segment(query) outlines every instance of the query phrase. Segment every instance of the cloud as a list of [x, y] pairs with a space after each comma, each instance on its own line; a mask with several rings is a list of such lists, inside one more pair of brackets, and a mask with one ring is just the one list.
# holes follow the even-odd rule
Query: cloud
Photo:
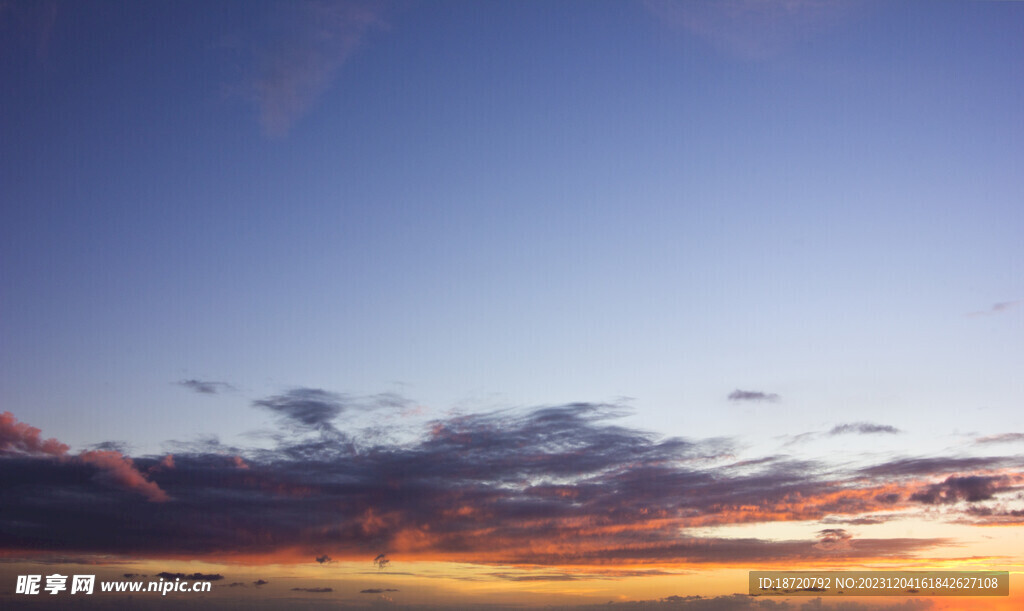
[[1011, 478], [1006, 476], [991, 476], [971, 475], [969, 476], [950, 476], [943, 482], [930, 485], [911, 495], [910, 500], [928, 504], [948, 504], [963, 501], [974, 502], [992, 499], [996, 493], [1009, 489], [1012, 484]]
[[968, 313], [968, 316], [973, 317], [990, 316], [1004, 313], [1021, 304], [1024, 300], [1015, 300], [995, 303], [987, 310], [977, 311]]
[[253, 582], [253, 586], [260, 587], [269, 583], [270, 582], [261, 578]]
[[390, 592], [398, 592], [398, 589], [388, 588], [380, 589], [382, 588], [372, 588], [370, 589], [365, 589], [360, 591], [361, 594], [380, 594]]
[[0, 413], [0, 456], [13, 454], [61, 456], [67, 453], [70, 447], [53, 438], [43, 440], [40, 436], [41, 430], [18, 421], [10, 412]]
[[[950, 542], [931, 538], [844, 538], [839, 528], [822, 530], [817, 537], [790, 540], [730, 539], [696, 534], [708, 526], [816, 520], [862, 520], [923, 512], [973, 520], [954, 499], [1011, 512], [996, 505], [1021, 482], [1022, 457], [902, 458], [853, 470], [779, 456], [736, 461], [730, 440], [663, 437], [620, 424], [626, 412], [618, 405], [577, 403], [447, 417], [429, 422], [417, 439], [364, 446], [329, 437], [315, 440], [282, 438], [278, 447], [245, 449], [248, 469], [240, 469], [219, 444], [197, 444], [174, 452], [174, 468], [158, 468], [165, 456], [127, 458], [113, 452], [80, 459], [21, 453], [0, 456], [0, 496], [6, 500], [0, 522], [0, 549], [227, 560], [265, 556], [276, 562], [304, 563], [330, 556], [387, 566], [390, 557], [532, 567], [577, 566], [602, 575], [625, 561], [655, 570], [679, 564], [753, 563], [778, 565], [911, 558]], [[276, 402], [287, 420], [322, 424], [331, 411], [294, 409], [290, 394]], [[567, 571], [540, 571], [517, 575], [530, 579], [566, 580]]]
[[213, 381], [205, 381], [194, 379], [180, 380], [177, 384], [201, 394], [220, 394], [218, 393], [234, 390], [233, 386], [225, 382]]
[[117, 441], [105, 441], [89, 446], [92, 450], [113, 451], [126, 454], [130, 451], [130, 447], [128, 443]]
[[889, 425], [884, 425], [866, 422], [860, 422], [856, 423], [850, 423], [837, 425], [827, 433], [832, 436], [844, 434], [897, 434], [901, 433], [900, 429]]
[[96, 467], [98, 471], [93, 474], [98, 481], [106, 482], [116, 487], [134, 491], [154, 502], [166, 501], [168, 497], [157, 485], [147, 479], [135, 467], [131, 459], [114, 450], [94, 450], [84, 451], [74, 457], [68, 457], [69, 446], [53, 438], [42, 440], [39, 429], [18, 421], [10, 412], [4, 412], [0, 417], [0, 456], [48, 457]]
[[577, 611], [607, 611], [647, 609], [673, 611], [923, 611], [934, 608], [934, 602], [929, 599], [916, 598], [894, 602], [865, 602], [842, 600], [833, 602], [819, 597], [800, 600], [787, 599], [778, 597], [757, 597], [744, 594], [733, 594], [713, 597], [671, 595], [659, 600], [610, 602], [599, 605], [585, 605], [573, 608]]
[[861, 474], [872, 477], [890, 478], [936, 474], [940, 474], [1002, 468], [1008, 466], [1020, 466], [1015, 459], [1000, 457], [930, 457], [926, 458], [902, 458], [871, 466], [860, 469]]
[[738, 389], [729, 394], [728, 399], [732, 401], [753, 401], [776, 402], [780, 399], [779, 395], [772, 393], [768, 393], [757, 391], [750, 391]]
[[312, 429], [325, 430], [334, 428], [331, 421], [339, 415], [345, 408], [339, 395], [319, 389], [301, 388], [292, 390], [285, 394], [255, 401], [253, 405], [265, 408], [293, 424]]
[[390, 564], [390, 560], [385, 553], [381, 553], [376, 556], [373, 560], [373, 564], [380, 570], [384, 569]]
[[1002, 443], [1009, 443], [1024, 442], [1024, 433], [1004, 433], [995, 435], [983, 437], [976, 439], [975, 442], [979, 444]]
[[307, 455], [315, 455], [326, 447], [332, 447], [346, 436], [334, 426], [334, 420], [342, 415], [381, 410], [399, 410], [410, 404], [409, 400], [395, 393], [384, 393], [367, 396], [356, 396], [331, 392], [322, 389], [301, 387], [290, 390], [286, 393], [253, 401], [254, 406], [268, 410], [279, 417], [292, 431], [297, 433], [320, 432], [323, 438], [315, 441], [306, 440], [301, 444], [293, 444], [290, 450]]
[[1011, 509], [1004, 507], [992, 507], [977, 505], [967, 507], [962, 518], [958, 522], [974, 525], [988, 525], [1011, 526], [1024, 525], [1024, 509]]
[[829, 551], [844, 551], [850, 549], [850, 542], [853, 536], [843, 528], [829, 528], [818, 531], [818, 537], [819, 541], [816, 545], [817, 548]]
[[372, 30], [384, 27], [383, 17], [388, 10], [387, 3], [359, 1], [341, 3], [313, 0], [297, 3], [283, 3], [269, 6], [269, 11], [264, 13], [268, 28], [260, 34], [259, 40], [251, 39], [253, 71], [245, 86], [247, 95], [257, 106], [260, 124], [267, 135], [278, 137], [286, 135], [296, 121], [310, 111], [335, 80], [340, 69], [364, 42]]
[[204, 581], [209, 582], [222, 580], [224, 579], [223, 575], [217, 574], [206, 574], [198, 573], [188, 574], [180, 573], [160, 572], [154, 576], [169, 580], [177, 579], [195, 581]]
[[312, 593], [328, 593], [333, 592], [333, 588], [329, 587], [303, 588], [305, 587], [295, 587], [290, 590]]
[[576, 581], [581, 578], [574, 575], [561, 573], [557, 574], [525, 574], [503, 573], [487, 573], [490, 576], [509, 581], [518, 582], [531, 582], [536, 581], [540, 582], [547, 581]]
[[131, 459], [115, 451], [88, 451], [80, 453], [77, 459], [83, 463], [96, 466], [100, 469], [98, 479], [109, 482], [116, 486], [137, 492], [151, 501], [162, 502], [169, 500], [168, 495], [155, 483], [146, 479], [138, 470]]
[[835, 0], [789, 0], [782, 2], [767, 0], [689, 0], [685, 2], [673, 2], [669, 0], [646, 0], [644, 4], [650, 13], [668, 27], [681, 30], [702, 39], [728, 54], [744, 60], [763, 61], [773, 59], [804, 41], [819, 37], [847, 19], [853, 7]]
[[316, 562], [322, 565], [328, 563], [332, 563], [333, 559], [328, 555], [324, 554], [315, 558]]

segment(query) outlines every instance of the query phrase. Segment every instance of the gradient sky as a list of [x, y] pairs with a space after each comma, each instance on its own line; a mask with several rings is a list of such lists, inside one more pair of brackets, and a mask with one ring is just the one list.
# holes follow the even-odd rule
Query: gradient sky
[[[668, 595], [726, 596], [746, 589], [746, 570], [760, 566], [929, 566], [1022, 569], [1024, 540], [1024, 2], [702, 2], [0, 2], [0, 463], [4, 500], [0, 508], [0, 599], [13, 595], [12, 569], [76, 561], [116, 572], [225, 573], [222, 604], [256, 579], [332, 585], [333, 602], [461, 604], [580, 604], [644, 600], [691, 609]], [[714, 599], [725, 608], [760, 609], [756, 600]], [[276, 595], [316, 599], [321, 593], [283, 588]], [[370, 560], [386, 551], [393, 568], [376, 570]], [[195, 528], [210, 514], [217, 528]]]

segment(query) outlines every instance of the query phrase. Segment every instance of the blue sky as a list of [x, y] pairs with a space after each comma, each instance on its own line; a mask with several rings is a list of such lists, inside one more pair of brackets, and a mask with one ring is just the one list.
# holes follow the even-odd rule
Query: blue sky
[[[1023, 76], [1020, 9], [1012, 4], [795, 4], [789, 9], [740, 3], [723, 8], [648, 3], [309, 5], [260, 4], [51, 5], [4, 4], [3, 120], [3, 403], [79, 444], [118, 439], [152, 445], [171, 437], [238, 433], [250, 426], [252, 398], [298, 386], [367, 394], [397, 390], [437, 414], [454, 407], [529, 405], [631, 397], [640, 423], [673, 434], [731, 434], [739, 424], [727, 393], [745, 387], [782, 395], [779, 405], [743, 413], [741, 421], [781, 434], [780, 415], [817, 427], [851, 419], [895, 419], [907, 429], [938, 422], [961, 431], [1020, 428], [1021, 310], [1012, 306], [992, 316], [967, 316], [1021, 298]], [[224, 380], [236, 390], [214, 401], [174, 385], [181, 379]]]
[[[115, 439], [152, 444], [201, 432], [237, 433], [251, 426], [250, 400], [295, 386], [365, 394], [398, 390], [436, 414], [452, 409], [631, 398], [640, 423], [670, 434], [733, 434], [729, 427], [793, 431], [780, 415], [817, 427], [852, 419], [895, 419], [905, 428], [936, 424], [962, 431], [1020, 428], [1021, 308], [1009, 307], [991, 316], [967, 316], [1024, 296], [1021, 269], [1022, 15], [1013, 3], [728, 5], [601, 3], [418, 3], [394, 5], [180, 4], [4, 4], [3, 121], [3, 404], [77, 443]], [[741, 413], [725, 396], [745, 388], [780, 394], [781, 403]], [[193, 396], [174, 383], [182, 379], [225, 381], [235, 389], [223, 397]]]

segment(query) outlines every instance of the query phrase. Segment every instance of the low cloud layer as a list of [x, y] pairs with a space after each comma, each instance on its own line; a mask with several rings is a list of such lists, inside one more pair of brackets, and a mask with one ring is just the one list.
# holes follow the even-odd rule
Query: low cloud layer
[[[304, 389], [255, 402], [279, 415], [285, 431], [277, 448], [241, 450], [200, 442], [170, 456], [131, 458], [112, 451], [92, 451], [69, 457], [65, 446], [7, 414], [1, 419], [0, 494], [5, 501], [0, 520], [0, 550], [119, 554], [148, 557], [225, 559], [264, 556], [281, 562], [326, 563], [336, 558], [358, 560], [384, 568], [386, 560], [427, 559], [504, 565], [613, 567], [625, 563], [650, 565], [701, 564], [785, 564], [914, 557], [951, 542], [928, 538], [865, 538], [844, 529], [918, 511], [976, 523], [1004, 523], [1015, 518], [1013, 500], [1024, 482], [1021, 457], [900, 458], [850, 471], [824, 464], [775, 456], [739, 461], [729, 440], [666, 438], [622, 425], [620, 406], [586, 403], [455, 416], [433, 421], [413, 441], [372, 443], [353, 439], [335, 419], [344, 419], [346, 400], [325, 391]], [[695, 534], [698, 528], [720, 525], [808, 520], [843, 524], [802, 540], [730, 539]], [[540, 571], [538, 579], [564, 579], [559, 572]]]

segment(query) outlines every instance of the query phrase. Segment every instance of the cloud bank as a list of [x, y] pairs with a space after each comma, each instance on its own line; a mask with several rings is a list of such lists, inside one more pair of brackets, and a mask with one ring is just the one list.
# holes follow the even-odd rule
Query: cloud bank
[[846, 524], [875, 523], [916, 512], [977, 524], [1021, 521], [1014, 499], [1024, 484], [1022, 456], [899, 458], [853, 470], [779, 457], [737, 461], [729, 440], [666, 438], [619, 424], [623, 410], [615, 405], [580, 403], [436, 419], [412, 441], [369, 443], [354, 438], [330, 420], [345, 415], [344, 402], [326, 391], [302, 389], [256, 402], [257, 407], [274, 411], [291, 430], [276, 448], [246, 450], [244, 460], [215, 444], [199, 444], [169, 457], [127, 457], [115, 452], [90, 451], [67, 457], [65, 446], [5, 413], [0, 461], [0, 496], [6, 500], [0, 518], [0, 546], [8, 555], [44, 551], [223, 560], [264, 557], [279, 562], [309, 563], [333, 559], [422, 559], [523, 566], [580, 566], [596, 572], [626, 565], [733, 564], [763, 565], [911, 558], [951, 542], [932, 538], [862, 538], [841, 528], [828, 528], [807, 539], [777, 540], [697, 535], [695, 529], [719, 525], [806, 520]]

